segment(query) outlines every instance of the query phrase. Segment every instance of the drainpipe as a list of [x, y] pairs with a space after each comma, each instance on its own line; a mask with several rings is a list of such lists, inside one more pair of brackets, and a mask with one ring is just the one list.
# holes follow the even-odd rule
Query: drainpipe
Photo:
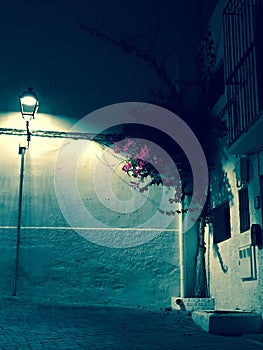
[[185, 297], [185, 268], [184, 264], [185, 260], [184, 247], [184, 243], [183, 224], [183, 213], [184, 205], [182, 202], [181, 207], [182, 214], [179, 214], [179, 223], [178, 227], [179, 235], [179, 257], [180, 277], [180, 297], [183, 298]]
[[26, 147], [23, 147], [19, 146], [19, 154], [21, 154], [20, 176], [19, 194], [18, 211], [17, 232], [16, 256], [15, 265], [14, 277], [13, 296], [16, 296], [17, 285], [18, 269], [19, 258], [20, 238], [21, 221], [22, 201], [23, 184], [24, 170], [24, 161], [26, 149]]

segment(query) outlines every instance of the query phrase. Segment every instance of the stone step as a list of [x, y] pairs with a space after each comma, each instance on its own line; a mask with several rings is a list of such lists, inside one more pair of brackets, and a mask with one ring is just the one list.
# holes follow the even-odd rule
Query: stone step
[[172, 308], [175, 310], [186, 311], [191, 312], [201, 310], [214, 310], [215, 308], [215, 302], [213, 298], [196, 298], [192, 297], [190, 298], [172, 297]]
[[254, 334], [263, 332], [262, 321], [262, 316], [258, 314], [250, 312], [229, 310], [216, 310], [212, 311], [194, 311], [192, 314], [192, 318], [194, 322], [206, 331], [210, 333], [222, 335], [231, 335]]

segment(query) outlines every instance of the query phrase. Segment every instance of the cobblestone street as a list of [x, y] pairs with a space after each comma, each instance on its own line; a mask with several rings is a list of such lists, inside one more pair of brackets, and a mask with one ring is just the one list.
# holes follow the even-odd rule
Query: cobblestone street
[[7, 298], [1, 299], [0, 349], [98, 349], [102, 350], [111, 349], [117, 350], [124, 349], [153, 349], [183, 350], [200, 349], [223, 349], [227, 350], [236, 349], [262, 349], [263, 345], [245, 337], [226, 337], [208, 334], [195, 325], [189, 316], [183, 316], [174, 312], [153, 312], [140, 309], [133, 309], [93, 307], [84, 308], [78, 307], [47, 306], [43, 305], [29, 304], [18, 299]]

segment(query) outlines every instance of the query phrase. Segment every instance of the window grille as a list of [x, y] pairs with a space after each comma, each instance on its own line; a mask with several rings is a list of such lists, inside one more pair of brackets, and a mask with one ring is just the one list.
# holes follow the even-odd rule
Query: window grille
[[249, 204], [248, 189], [246, 188], [239, 191], [239, 207], [240, 227], [240, 232], [244, 232], [248, 230], [250, 227], [250, 221]]
[[215, 244], [219, 243], [228, 239], [231, 238], [230, 217], [230, 210], [229, 203], [228, 201], [214, 208], [213, 213], [213, 240]]
[[[258, 79], [259, 69], [257, 70], [257, 47], [261, 47], [261, 43], [257, 41], [257, 32], [259, 31], [258, 10], [262, 8], [262, 0], [230, 0], [224, 10], [223, 15], [224, 45], [225, 77], [225, 83], [227, 87], [227, 92], [229, 111], [229, 144], [233, 143], [258, 117], [260, 108], [259, 93], [259, 86], [260, 79]], [[262, 23], [262, 12], [260, 21]]]

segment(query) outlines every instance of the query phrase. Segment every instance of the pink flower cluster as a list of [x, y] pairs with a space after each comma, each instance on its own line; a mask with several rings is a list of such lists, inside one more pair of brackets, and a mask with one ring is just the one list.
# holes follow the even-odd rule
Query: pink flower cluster
[[[152, 153], [147, 144], [141, 145], [140, 143], [136, 143], [133, 139], [126, 138], [125, 142], [119, 142], [114, 144], [114, 152], [124, 154], [126, 158], [125, 164], [123, 165], [122, 170], [130, 176], [135, 177], [141, 184], [148, 175], [152, 179], [151, 184], [159, 184], [161, 179], [162, 184], [167, 187], [174, 186], [175, 184], [175, 180], [173, 176], [171, 176], [172, 172], [169, 164], [165, 164], [163, 159], [162, 159], [155, 154], [150, 154]], [[161, 174], [155, 169], [162, 169], [162, 174]], [[143, 186], [144, 190], [148, 190], [148, 186]], [[135, 187], [133, 182], [132, 182], [130, 186]]]

